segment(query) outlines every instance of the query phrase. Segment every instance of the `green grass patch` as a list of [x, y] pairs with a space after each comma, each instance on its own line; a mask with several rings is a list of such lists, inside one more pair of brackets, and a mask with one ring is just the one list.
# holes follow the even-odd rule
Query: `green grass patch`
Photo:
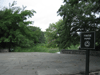
[[14, 52], [41, 52], [54, 53], [59, 52], [59, 49], [57, 48], [48, 48], [44, 45], [46, 44], [38, 44], [35, 46], [33, 46], [29, 48], [25, 48], [17, 47], [14, 49]]
[[68, 50], [78, 50], [79, 45], [75, 45], [75, 47], [73, 44], [72, 47], [71, 45], [69, 49], [68, 47]]
[[[14, 52], [41, 52], [54, 53], [59, 52], [59, 48], [54, 48], [50, 47], [52, 48], [47, 48], [45, 44], [38, 44], [36, 45], [28, 48], [24, 48], [16, 47], [14, 50]], [[73, 46], [73, 45], [69, 48], [65, 50], [78, 50], [78, 46], [80, 45]]]
[[48, 52], [50, 53], [54, 53], [59, 52], [59, 48], [48, 48]]

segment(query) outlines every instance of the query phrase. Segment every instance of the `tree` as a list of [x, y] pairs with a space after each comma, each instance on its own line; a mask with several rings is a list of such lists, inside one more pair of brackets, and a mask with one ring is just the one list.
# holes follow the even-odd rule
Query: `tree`
[[31, 38], [35, 40], [33, 40], [35, 44], [38, 43], [44, 43], [45, 41], [44, 33], [43, 33], [39, 27], [32, 26], [28, 26], [28, 27], [31, 31], [33, 33], [30, 33], [34, 36]]
[[27, 26], [30, 24], [32, 24], [32, 21], [27, 21], [27, 17], [29, 18], [33, 16], [34, 16], [35, 11], [33, 10], [25, 10], [25, 7], [23, 7], [23, 9], [19, 7], [14, 7], [15, 3], [16, 4], [15, 0], [12, 4], [11, 3], [9, 8], [5, 8], [1, 10], [0, 11], [1, 12], [0, 15], [0, 36], [1, 34], [0, 42], [1, 44], [6, 42], [10, 43], [8, 44], [9, 46], [9, 50], [12, 46], [12, 44], [15, 48], [16, 45], [21, 46], [23, 44], [25, 45], [26, 43], [24, 42], [28, 42], [30, 38], [31, 40], [33, 35], [31, 35], [31, 31], [29, 30]]
[[[76, 45], [74, 44], [78, 44], [79, 40], [79, 36], [75, 33], [83, 31], [85, 32], [88, 31], [96, 31], [97, 34], [99, 33], [99, 30], [98, 26], [100, 22], [100, 20], [99, 22], [100, 16], [98, 19], [96, 16], [97, 13], [99, 13], [100, 9], [99, 10], [100, 2], [99, 0], [84, 0], [86, 1], [82, 0], [64, 0], [64, 5], [61, 6], [57, 12], [58, 14], [59, 15], [63, 17], [64, 25], [63, 24], [64, 30], [63, 29], [64, 33], [63, 31], [62, 36], [66, 34], [65, 38], [62, 37], [63, 41], [64, 39], [68, 41], [65, 42], [64, 40], [62, 43], [66, 42], [65, 43], [66, 45], [64, 48], [69, 46], [73, 44]], [[100, 45], [100, 44], [99, 44], [100, 40], [97, 40], [99, 37], [99, 35], [96, 35], [97, 36], [96, 40], [97, 45], [99, 45]], [[97, 30], [98, 28], [98, 31], [95, 30]]]
[[46, 39], [45, 36], [45, 32], [41, 31], [41, 35], [39, 39], [40, 44], [41, 43], [45, 43]]
[[49, 28], [47, 28], [45, 34], [48, 45], [48, 47], [58, 47], [60, 42], [59, 43], [60, 39], [59, 41], [59, 36], [62, 30], [62, 28], [60, 27], [63, 22], [64, 21], [60, 20], [59, 21], [55, 23], [51, 23], [49, 26]]

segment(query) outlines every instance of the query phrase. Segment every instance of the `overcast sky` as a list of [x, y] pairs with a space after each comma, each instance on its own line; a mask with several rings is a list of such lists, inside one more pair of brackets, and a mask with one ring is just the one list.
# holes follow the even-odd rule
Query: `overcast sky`
[[59, 16], [57, 16], [57, 12], [61, 5], [63, 5], [63, 0], [0, 0], [0, 7], [4, 7], [4, 6], [8, 7], [10, 2], [11, 4], [13, 1], [17, 1], [17, 6], [23, 7], [22, 6], [22, 5], [27, 6], [26, 10], [27, 8], [29, 10], [34, 9], [36, 12], [32, 18], [28, 20], [34, 21], [33, 27], [34, 26], [40, 27], [42, 31], [45, 31], [46, 28], [48, 28], [50, 23], [54, 23], [58, 21], [58, 20], [62, 18]]

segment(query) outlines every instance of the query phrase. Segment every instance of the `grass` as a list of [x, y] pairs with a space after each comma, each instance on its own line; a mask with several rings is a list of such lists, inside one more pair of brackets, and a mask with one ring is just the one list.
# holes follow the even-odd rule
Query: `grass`
[[48, 48], [48, 52], [50, 53], [54, 53], [59, 52], [59, 48]]
[[54, 53], [59, 52], [59, 49], [57, 48], [48, 48], [44, 45], [46, 44], [38, 44], [38, 45], [28, 48], [24, 48], [16, 47], [14, 51], [15, 52], [41, 52]]
[[[59, 48], [47, 48], [45, 44], [36, 44], [38, 45], [28, 48], [24, 48], [16, 47], [14, 51], [15, 52], [41, 52], [54, 53], [59, 52]], [[66, 50], [78, 50], [78, 46], [80, 45], [73, 46], [73, 44], [71, 47]]]
[[69, 49], [68, 47], [68, 50], [78, 50], [78, 46], [80, 45], [74, 45], [76, 46], [72, 45]]

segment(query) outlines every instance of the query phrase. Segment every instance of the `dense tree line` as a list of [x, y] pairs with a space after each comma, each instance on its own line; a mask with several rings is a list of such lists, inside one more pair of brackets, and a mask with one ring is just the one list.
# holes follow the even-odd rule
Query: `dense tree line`
[[64, 24], [63, 25], [63, 30], [61, 34], [62, 34], [61, 37], [62, 37], [61, 46], [59, 47], [64, 48], [69, 47], [71, 44], [76, 45], [74, 44], [79, 44], [77, 43], [81, 40], [79, 40], [79, 36], [75, 33], [79, 32], [94, 31], [96, 32], [96, 48], [99, 47], [100, 47], [100, 38], [99, 40], [100, 34], [99, 36], [100, 30], [99, 26], [100, 22], [100, 17], [98, 17], [95, 15], [100, 13], [100, 0], [64, 0], [64, 5], [61, 6], [57, 12], [63, 19]]
[[34, 46], [34, 44], [44, 42], [44, 34], [41, 30], [40, 28], [34, 26], [30, 26], [28, 25], [34, 23], [31, 21], [27, 21], [27, 18], [30, 18], [35, 15], [33, 14], [36, 13], [34, 10], [25, 10], [26, 7], [20, 8], [21, 7], [17, 7], [13, 6], [17, 3], [15, 1], [11, 4], [10, 4], [9, 8], [4, 8], [0, 10], [0, 48], [7, 48], [11, 49], [10, 48], [18, 46], [23, 47], [27, 47]]
[[39, 27], [31, 26], [28, 25], [34, 23], [31, 21], [27, 21], [27, 19], [32, 17], [33, 15], [34, 17], [34, 13], [37, 13], [33, 10], [25, 10], [26, 7], [21, 8], [19, 7], [15, 7], [16, 2], [14, 2], [11, 4], [10, 4], [9, 8], [4, 8], [0, 10], [0, 48], [10, 48], [18, 46], [23, 47], [29, 47], [34, 46], [38, 43], [45, 43], [46, 40], [47, 46], [48, 47], [59, 47], [60, 49], [64, 49], [70, 47], [71, 45], [75, 45], [79, 44], [80, 40], [80, 36], [76, 33], [79, 32], [96, 31], [96, 50], [99, 50], [100, 48], [100, 30], [99, 26], [100, 22], [100, 16], [95, 16], [98, 15], [100, 12], [100, 1], [98, 0], [64, 0], [63, 3], [65, 4], [61, 5], [61, 6], [57, 12], [62, 18], [62, 19], [55, 23], [52, 23], [48, 26], [50, 27], [46, 29], [46, 32], [42, 32], [40, 28]]
[[[95, 16], [100, 14], [100, 0], [64, 0], [63, 3], [65, 4], [61, 5], [61, 6], [57, 12], [59, 16], [60, 15], [61, 16], [63, 20], [61, 22], [61, 20], [55, 23], [50, 24], [49, 28], [45, 31], [47, 32], [46, 35], [48, 36], [47, 40], [51, 42], [51, 45], [54, 45], [54, 43], [57, 44], [59, 44], [60, 49], [64, 49], [70, 47], [71, 45], [75, 45], [80, 44], [80, 37], [77, 33], [77, 32], [81, 32], [94, 31], [96, 32], [96, 50], [99, 50], [100, 48], [100, 34], [99, 36], [100, 32], [100, 26], [99, 28], [100, 22], [100, 16]], [[55, 39], [56, 39], [55, 41], [50, 41], [54, 39]], [[59, 35], [59, 36], [58, 38], [57, 35], [58, 33]], [[56, 41], [58, 39], [57, 38], [60, 40]]]
[[46, 30], [45, 34], [47, 42], [45, 43], [47, 43], [47, 47], [59, 47], [60, 41], [58, 41], [62, 39], [59, 38], [60, 34], [61, 32], [62, 34], [62, 28], [63, 20], [59, 20], [59, 21], [55, 23], [51, 23], [47, 29]]

